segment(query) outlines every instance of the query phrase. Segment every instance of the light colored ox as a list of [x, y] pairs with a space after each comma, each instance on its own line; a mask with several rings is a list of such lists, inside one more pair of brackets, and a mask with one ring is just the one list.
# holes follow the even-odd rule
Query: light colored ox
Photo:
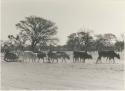
[[31, 62], [29, 61], [34, 62], [35, 62], [37, 58], [37, 53], [35, 53], [31, 51], [21, 51], [19, 54], [20, 58], [23, 62], [27, 61]]

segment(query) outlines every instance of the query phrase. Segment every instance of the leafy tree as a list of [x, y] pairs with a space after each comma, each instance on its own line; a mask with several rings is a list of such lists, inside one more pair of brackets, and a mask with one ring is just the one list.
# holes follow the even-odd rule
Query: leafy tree
[[16, 26], [19, 30], [20, 29], [21, 32], [20, 33], [22, 37], [27, 41], [24, 42], [29, 41], [30, 41], [31, 47], [34, 52], [36, 46], [38, 45], [36, 44], [43, 43], [47, 43], [49, 39], [50, 40], [54, 40], [51, 38], [57, 33], [56, 29], [57, 31], [57, 26], [54, 24], [56, 23], [54, 23], [49, 20], [44, 19], [40, 17], [32, 16], [28, 16], [30, 17], [26, 17], [25, 20], [23, 20], [16, 24]]
[[13, 44], [9, 41], [4, 41], [2, 45], [1, 46], [1, 52], [4, 53], [8, 51], [12, 51], [16, 49], [15, 48]]
[[115, 49], [118, 51], [123, 51], [124, 49], [124, 41], [116, 41], [115, 45]]
[[117, 39], [117, 38], [114, 34], [110, 33], [105, 33], [107, 34], [101, 35], [102, 34], [96, 35], [96, 40], [95, 45], [98, 51], [99, 50], [114, 50], [114, 46], [113, 48], [114, 44], [114, 43]]
[[19, 34], [15, 36], [11, 35], [8, 35], [9, 41], [11, 44], [12, 46], [13, 44], [14, 49], [17, 50], [23, 50], [25, 45], [25, 40], [26, 42], [25, 37], [22, 37], [21, 34]]
[[92, 40], [93, 42], [93, 37], [90, 35], [91, 31], [82, 31], [77, 33], [79, 37], [80, 43], [81, 45], [82, 43], [82, 47], [83, 45], [86, 53], [91, 46]]
[[75, 33], [70, 34], [68, 37], [67, 46], [70, 46], [68, 47], [72, 50], [82, 50], [83, 49], [87, 52], [90, 47], [91, 47], [91, 43], [93, 40], [93, 38], [90, 33], [92, 32], [90, 31], [83, 31], [82, 29], [82, 31]]
[[78, 50], [79, 48], [80, 43], [79, 40], [77, 33], [73, 33], [68, 36], [67, 47], [71, 50]]

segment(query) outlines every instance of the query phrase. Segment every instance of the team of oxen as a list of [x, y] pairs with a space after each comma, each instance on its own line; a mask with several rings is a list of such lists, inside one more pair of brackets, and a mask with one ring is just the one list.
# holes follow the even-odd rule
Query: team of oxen
[[[14, 62], [14, 61], [16, 62], [17, 60], [21, 62], [29, 61], [32, 62], [39, 62], [43, 61], [43, 63], [45, 62], [52, 63], [62, 61], [62, 62], [66, 62], [66, 60], [70, 60], [71, 57], [68, 53], [60, 51], [54, 52], [55, 51], [44, 52], [40, 52], [40, 51], [33, 53], [35, 52], [29, 51], [21, 51], [15, 52], [17, 53], [7, 51], [6, 53], [5, 51], [4, 59], [5, 61], [10, 62]], [[107, 59], [105, 60], [113, 60], [113, 63], [115, 63], [114, 57], [115, 58], [120, 59], [120, 55], [114, 51], [98, 51], [98, 57], [96, 63], [100, 63], [99, 62], [101, 63], [101, 58], [103, 57]], [[73, 52], [73, 63], [80, 62], [85, 63], [85, 60], [88, 59], [93, 59], [92, 55], [88, 54], [88, 52], [74, 51]]]

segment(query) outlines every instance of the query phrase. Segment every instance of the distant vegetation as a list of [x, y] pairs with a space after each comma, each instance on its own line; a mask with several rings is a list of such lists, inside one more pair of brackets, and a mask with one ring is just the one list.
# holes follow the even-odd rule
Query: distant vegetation
[[108, 50], [123, 51], [124, 49], [124, 37], [122, 36], [123, 39], [122, 40], [118, 40], [116, 35], [115, 35], [111, 33], [107, 33], [102, 35], [102, 34], [97, 35], [93, 35], [93, 32], [86, 29], [82, 30], [79, 32], [70, 34], [68, 37], [68, 39], [65, 45], [57, 45], [58, 40], [59, 41], [55, 36], [57, 32], [57, 28], [56, 24], [49, 20], [44, 19], [44, 18], [33, 16], [28, 16], [30, 17], [26, 17], [24, 20], [18, 21], [20, 22], [16, 24], [17, 29], [21, 30], [20, 31], [16, 36], [10, 34], [9, 36], [8, 34], [8, 41], [1, 41], [1, 49], [2, 53], [5, 49], [13, 50], [11, 51], [17, 50], [21, 50], [42, 51], [50, 50], [59, 51], [72, 51], [76, 50], [81, 51], [93, 51], [104, 50]]

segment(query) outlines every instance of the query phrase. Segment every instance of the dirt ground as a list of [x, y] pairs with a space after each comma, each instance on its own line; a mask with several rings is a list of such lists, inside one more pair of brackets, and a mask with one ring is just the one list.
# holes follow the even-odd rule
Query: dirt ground
[[3, 61], [1, 65], [2, 67], [1, 71], [2, 75], [1, 73], [2, 84], [1, 82], [2, 89], [6, 90], [10, 89], [8, 90], [117, 90], [121, 89], [120, 90], [124, 89], [124, 65], [122, 64], [96, 64], [84, 63], [86, 64], [80, 63], [52, 63], [54, 64], [46, 63], [26, 63], [12, 62], [10, 63], [4, 62]]

